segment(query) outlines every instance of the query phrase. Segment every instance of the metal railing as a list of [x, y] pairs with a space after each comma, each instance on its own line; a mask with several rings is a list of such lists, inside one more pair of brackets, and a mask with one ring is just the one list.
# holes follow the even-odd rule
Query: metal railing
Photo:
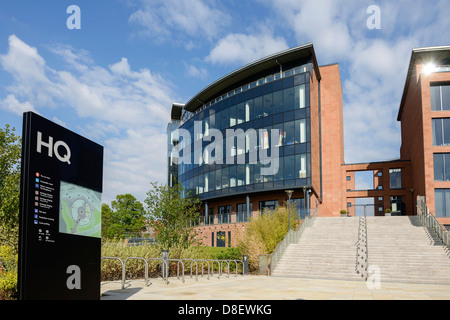
[[316, 207], [309, 216], [305, 216], [301, 225], [297, 230], [290, 229], [281, 242], [277, 246], [274, 251], [270, 254], [268, 264], [269, 276], [275, 268], [279, 260], [283, 255], [286, 249], [290, 244], [298, 242], [299, 239], [305, 229], [313, 225], [316, 215], [317, 217], [318, 207]]
[[367, 280], [368, 274], [368, 257], [367, 224], [366, 214], [364, 217], [359, 217], [358, 235], [358, 239], [356, 245], [356, 253], [355, 272], [362, 275], [360, 276], [366, 280]]
[[[145, 286], [148, 287], [151, 283], [148, 278], [149, 266], [149, 261], [154, 260], [161, 261], [162, 278], [168, 286], [169, 282], [169, 268], [170, 262], [177, 262], [177, 279], [182, 279], [182, 283], [185, 283], [185, 265], [183, 261], [187, 262], [191, 262], [190, 267], [190, 276], [192, 279], [193, 273], [193, 266], [195, 263], [196, 271], [196, 281], [198, 281], [198, 262], [202, 262], [201, 270], [203, 278], [204, 272], [204, 263], [206, 263], [208, 272], [207, 279], [210, 280], [210, 275], [214, 276], [214, 263], [216, 263], [218, 270], [217, 275], [219, 279], [222, 274], [223, 268], [223, 264], [227, 263], [227, 278], [229, 278], [230, 272], [230, 263], [235, 262], [235, 276], [238, 276], [238, 264], [242, 262], [242, 275], [244, 275], [244, 261], [240, 260], [228, 259], [221, 260], [215, 259], [174, 259], [152, 258], [146, 259], [142, 257], [129, 257], [124, 260], [117, 257], [105, 256], [100, 259], [110, 259], [119, 261], [121, 264], [122, 272], [121, 281], [121, 289], [125, 289], [126, 279], [126, 263], [132, 259], [144, 261], [145, 265]], [[180, 272], [180, 264], [182, 268]]]
[[428, 208], [423, 198], [419, 196], [417, 199], [417, 214], [423, 225], [428, 228], [434, 231], [436, 234], [447, 248], [447, 250], [450, 250], [450, 235], [448, 230], [447, 230], [439, 223], [434, 215], [430, 213]]

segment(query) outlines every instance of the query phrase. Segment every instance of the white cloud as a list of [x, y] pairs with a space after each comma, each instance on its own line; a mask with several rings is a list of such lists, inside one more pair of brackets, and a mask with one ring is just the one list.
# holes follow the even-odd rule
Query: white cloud
[[185, 69], [186, 67], [185, 75], [188, 77], [193, 78], [197, 78], [203, 80], [207, 78], [208, 72], [206, 68], [201, 67], [197, 67], [193, 65], [185, 63]]
[[159, 75], [146, 68], [134, 71], [125, 57], [106, 68], [94, 64], [86, 52], [81, 50], [77, 52], [68, 46], [60, 46], [51, 51], [65, 60], [70, 71], [54, 69], [47, 65], [44, 59], [35, 48], [30, 46], [14, 35], [9, 37], [9, 47], [7, 53], [0, 56], [1, 67], [12, 75], [13, 82], [7, 89], [7, 96], [0, 100], [0, 107], [20, 115], [24, 111], [43, 111], [50, 106], [53, 110], [67, 108], [71, 115], [76, 115], [74, 120], [54, 115], [53, 120], [58, 123], [68, 124], [69, 129], [76, 130], [89, 138], [104, 140], [105, 152], [104, 201], [112, 201], [117, 194], [134, 193], [144, 197], [151, 181], [166, 182], [165, 155], [166, 146], [165, 131], [173, 98], [172, 85], [168, 83]]
[[2, 100], [0, 100], [0, 108], [10, 112], [12, 112], [20, 116], [22, 116], [23, 113], [28, 111], [32, 111], [36, 112], [36, 111], [32, 105], [28, 101], [22, 102], [18, 101], [16, 97], [12, 94], [8, 94], [6, 98]]
[[[129, 18], [129, 22], [143, 28], [137, 33], [141, 35], [152, 38], [158, 41], [173, 41], [182, 38], [186, 35], [190, 37], [199, 38], [205, 37], [210, 40], [214, 38], [223, 31], [224, 27], [228, 26], [231, 20], [229, 15], [214, 6], [215, 2], [200, 0], [139, 0], [140, 8], [133, 12]], [[192, 42], [187, 40], [188, 45], [191, 46]]]
[[268, 34], [261, 33], [257, 35], [235, 34], [229, 34], [218, 42], [216, 46], [211, 50], [210, 54], [206, 57], [206, 61], [219, 64], [245, 64], [258, 59], [289, 48], [286, 42], [282, 37], [274, 37]]

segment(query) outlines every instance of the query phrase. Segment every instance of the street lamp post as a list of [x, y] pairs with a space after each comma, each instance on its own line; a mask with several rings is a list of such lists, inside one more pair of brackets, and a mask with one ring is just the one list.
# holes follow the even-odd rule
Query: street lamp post
[[289, 225], [288, 232], [291, 228], [290, 223], [290, 203], [291, 197], [294, 191], [292, 190], [285, 190], [286, 193], [288, 197], [288, 221]]

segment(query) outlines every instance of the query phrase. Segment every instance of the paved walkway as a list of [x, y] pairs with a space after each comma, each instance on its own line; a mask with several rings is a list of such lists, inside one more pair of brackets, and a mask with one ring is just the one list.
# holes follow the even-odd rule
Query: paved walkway
[[336, 280], [257, 276], [250, 275], [246, 276], [222, 275], [219, 280], [216, 275], [209, 280], [204, 277], [199, 276], [197, 282], [194, 277], [185, 276], [185, 283], [175, 277], [170, 279], [168, 285], [160, 278], [150, 278], [151, 286], [144, 287], [144, 280], [127, 280], [126, 288], [122, 290], [120, 281], [101, 282], [102, 300], [287, 300], [303, 299], [308, 300], [450, 300], [450, 285], [402, 283], [380, 283], [379, 288], [370, 289], [365, 281], [348, 281]]

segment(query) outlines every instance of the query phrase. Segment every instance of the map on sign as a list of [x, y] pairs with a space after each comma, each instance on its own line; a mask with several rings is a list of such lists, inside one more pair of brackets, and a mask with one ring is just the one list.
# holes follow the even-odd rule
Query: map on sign
[[59, 232], [69, 234], [101, 238], [101, 193], [73, 184], [61, 181], [60, 190], [60, 199]]

